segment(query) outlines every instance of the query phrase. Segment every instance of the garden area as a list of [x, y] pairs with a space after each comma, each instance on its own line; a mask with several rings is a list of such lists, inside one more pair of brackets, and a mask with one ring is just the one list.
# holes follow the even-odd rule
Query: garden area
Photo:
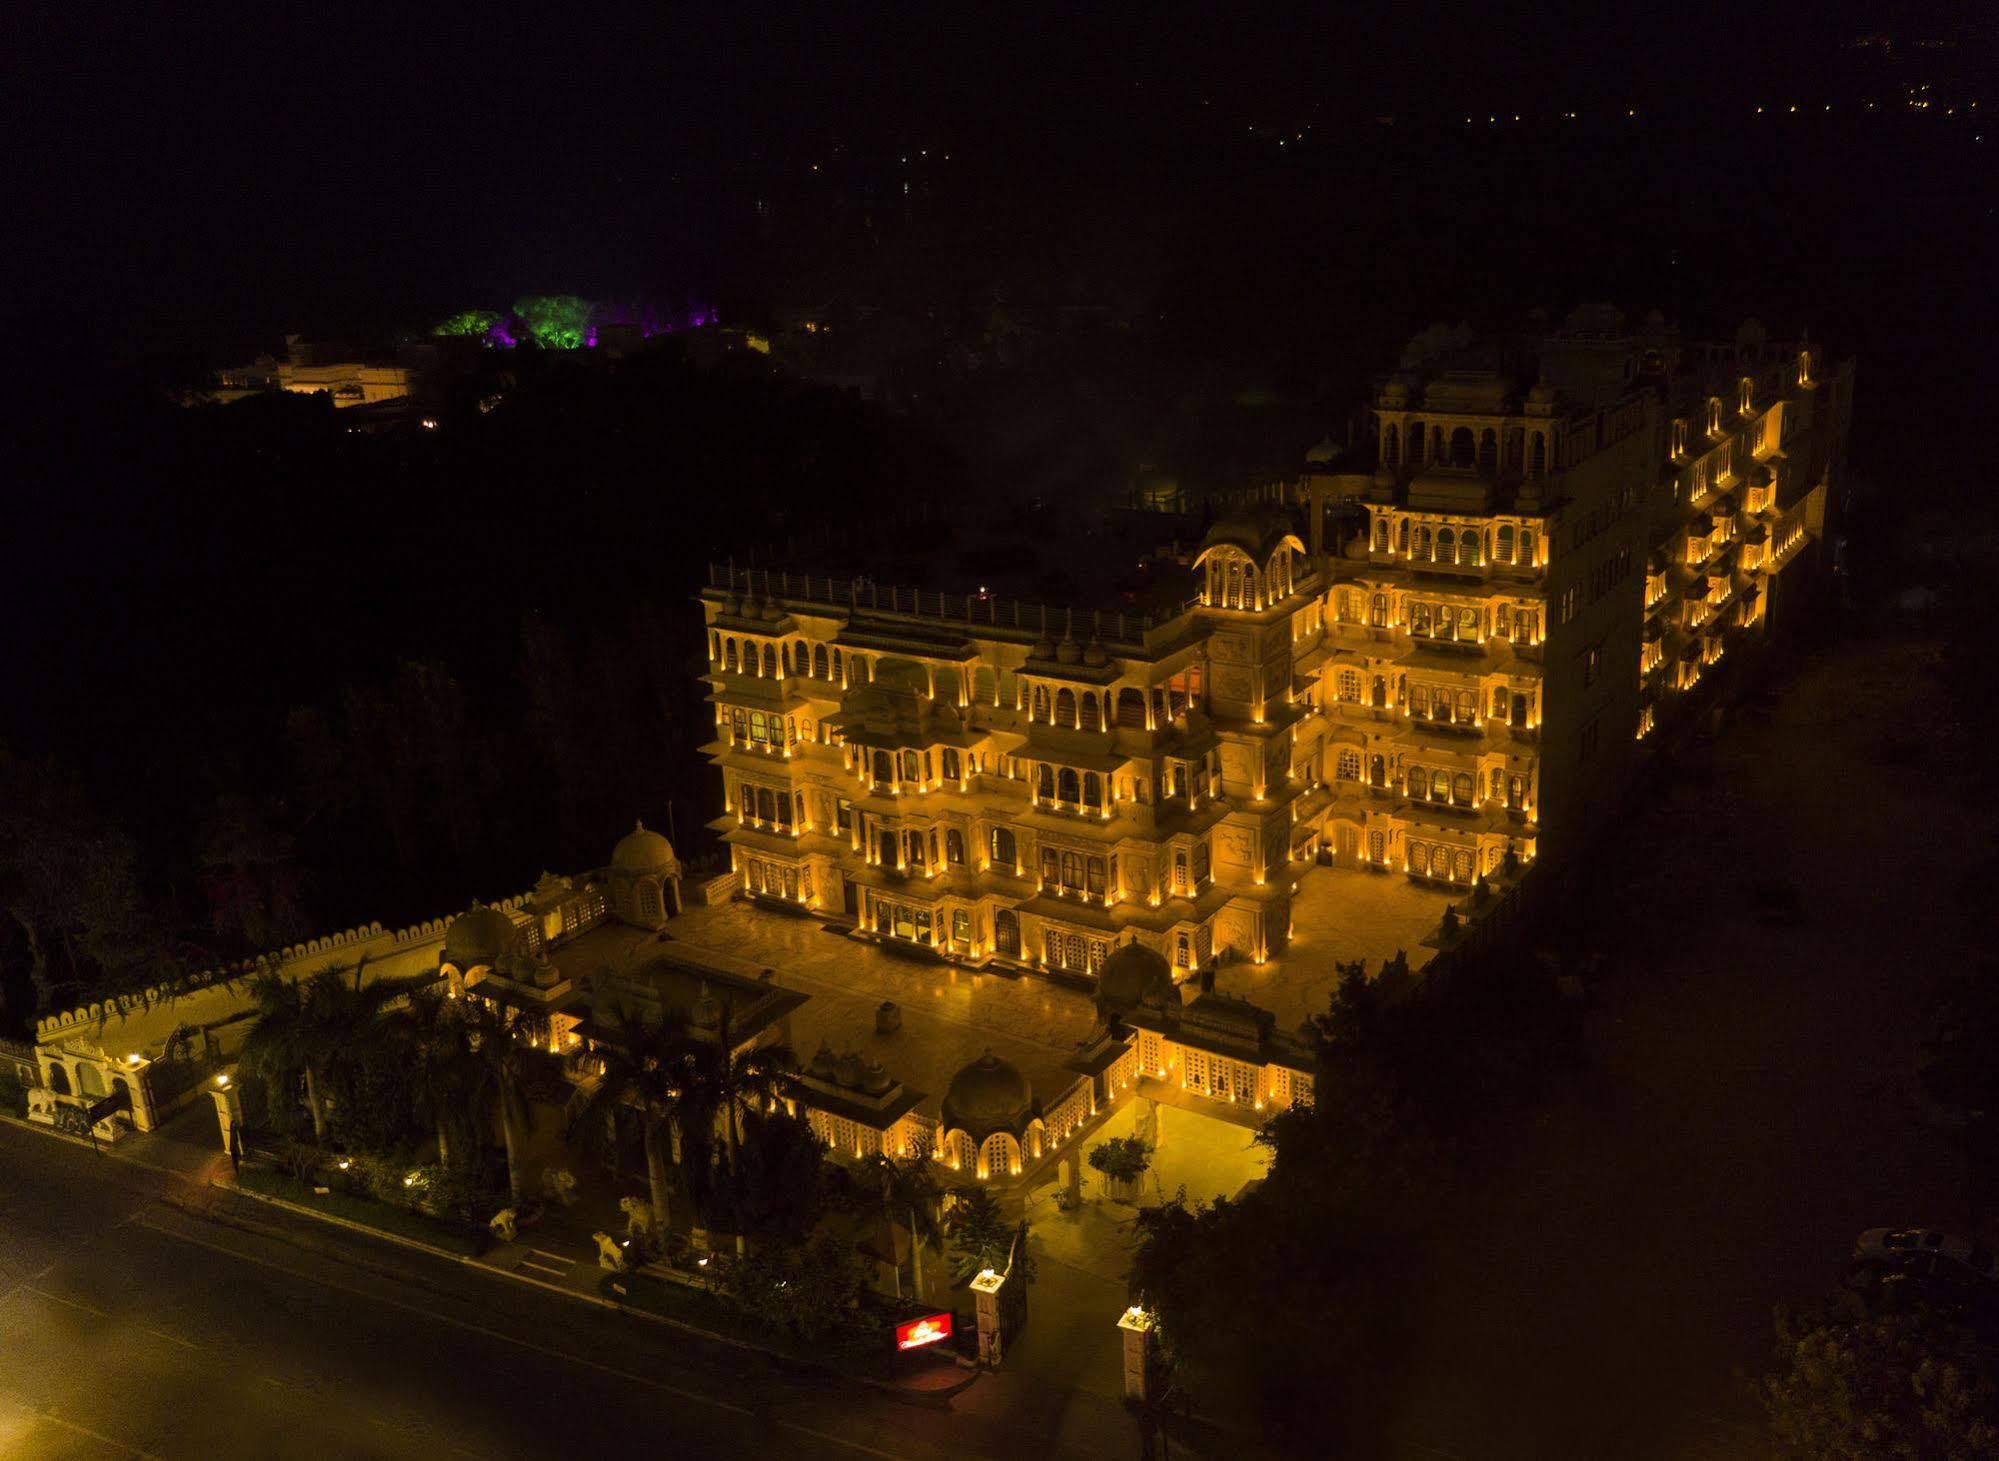
[[651, 1019], [616, 1011], [593, 1046], [557, 1056], [539, 1019], [430, 979], [364, 981], [358, 968], [294, 982], [267, 976], [252, 984], [255, 1018], [235, 1073], [242, 1108], [240, 1185], [245, 1191], [514, 1271], [536, 1270], [620, 1303], [797, 1357], [880, 1378], [895, 1323], [946, 1308], [962, 1311], [958, 1338], [972, 1338], [966, 1282], [984, 1269], [1025, 1262], [1025, 1232], [984, 1188], [947, 1194], [923, 1158], [835, 1162], [806, 1122], [787, 1113], [780, 1098], [796, 1060], [786, 1046], [736, 1042], [724, 1016], [704, 1024], [675, 1009]]

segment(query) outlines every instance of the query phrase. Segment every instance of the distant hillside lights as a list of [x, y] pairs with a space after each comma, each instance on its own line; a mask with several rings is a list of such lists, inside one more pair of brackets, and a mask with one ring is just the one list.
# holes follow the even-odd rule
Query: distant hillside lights
[[438, 324], [431, 333], [440, 338], [477, 338], [491, 348], [511, 349], [528, 342], [541, 349], [569, 351], [596, 348], [615, 331], [642, 340], [719, 323], [714, 307], [691, 303], [680, 312], [664, 312], [652, 303], [593, 302], [574, 295], [535, 295], [518, 298], [509, 311], [462, 310]]

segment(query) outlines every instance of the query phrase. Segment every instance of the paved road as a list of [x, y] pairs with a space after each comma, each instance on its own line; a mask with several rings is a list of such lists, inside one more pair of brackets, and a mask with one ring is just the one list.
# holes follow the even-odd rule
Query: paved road
[[950, 1414], [915, 1408], [841, 1381], [786, 1372], [761, 1357], [287, 1215], [15, 1128], [0, 1125], [0, 1455], [45, 1458], [411, 1457], [416, 1458], [650, 1454], [865, 1458], [1055, 1455], [1078, 1449], [1076, 1437], [1023, 1433], [1002, 1384], [982, 1380]]

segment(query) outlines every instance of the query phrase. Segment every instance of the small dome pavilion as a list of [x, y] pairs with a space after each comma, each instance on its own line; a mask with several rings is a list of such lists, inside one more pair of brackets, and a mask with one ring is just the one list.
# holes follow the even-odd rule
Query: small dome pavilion
[[658, 929], [681, 910], [680, 889], [681, 867], [669, 839], [644, 827], [642, 820], [614, 848], [609, 869], [611, 910], [619, 920], [640, 927]]
[[1099, 1013], [1107, 1022], [1140, 1008], [1164, 1010], [1179, 1005], [1180, 999], [1169, 963], [1163, 955], [1133, 938], [1113, 951], [1099, 970], [1096, 1000]]
[[491, 971], [511, 963], [520, 948], [520, 935], [512, 919], [500, 910], [475, 903], [472, 908], [456, 917], [448, 927], [441, 956], [441, 964], [463, 976], [480, 970]]
[[972, 1172], [979, 1180], [1004, 1179], [1021, 1174], [1024, 1160], [1038, 1159], [1043, 1151], [1044, 1127], [1031, 1085], [1017, 1067], [987, 1050], [980, 1058], [962, 1067], [952, 1079], [943, 1100], [937, 1151], [957, 1170]]

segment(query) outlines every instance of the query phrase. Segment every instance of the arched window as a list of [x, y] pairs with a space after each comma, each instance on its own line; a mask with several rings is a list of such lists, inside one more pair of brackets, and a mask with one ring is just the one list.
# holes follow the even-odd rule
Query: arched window
[[1453, 801], [1460, 805], [1470, 805], [1475, 797], [1475, 779], [1470, 773], [1460, 772], [1453, 779]]
[[1101, 808], [1103, 794], [1101, 777], [1095, 772], [1084, 773], [1082, 784], [1083, 794], [1082, 798], [1084, 805], [1093, 808]]
[[1718, 436], [1720, 432], [1720, 403], [1718, 398], [1710, 398], [1707, 404], [1707, 434], [1711, 437]]
[[1081, 696], [1080, 711], [1080, 727], [1086, 731], [1097, 731], [1102, 728], [1099, 702], [1094, 692], [1086, 692]]
[[844, 683], [843, 658], [842, 651], [836, 648], [832, 651], [831, 662], [832, 678], [837, 682]]
[[776, 822], [776, 808], [774, 792], [767, 788], [757, 788], [757, 814], [759, 819], [766, 822]]
[[993, 827], [991, 831], [990, 845], [992, 862], [1007, 868], [1016, 868], [1018, 864], [1017, 846], [1014, 834], [1008, 827]]
[[1428, 772], [1424, 767], [1412, 765], [1408, 769], [1406, 781], [1407, 793], [1413, 799], [1427, 799], [1428, 791]]
[[1457, 611], [1459, 635], [1460, 639], [1476, 640], [1479, 636], [1481, 627], [1480, 620], [1480, 612], [1476, 607], [1466, 606]]
[[1450, 454], [1451, 466], [1465, 468], [1475, 466], [1476, 452], [1472, 430], [1466, 427], [1458, 427], [1452, 431], [1450, 439]]
[[1075, 693], [1065, 686], [1056, 694], [1054, 720], [1056, 725], [1074, 728], [1077, 724], [1077, 710]]
[[1429, 635], [1431, 631], [1431, 606], [1425, 603], [1412, 602], [1408, 607], [1409, 632], [1413, 635]]
[[1481, 548], [1480, 535], [1477, 531], [1467, 529], [1460, 535], [1459, 550], [1459, 561], [1461, 565], [1479, 566], [1481, 562]]
[[1546, 470], [1547, 457], [1545, 433], [1536, 431], [1533, 436], [1530, 466], [1530, 475], [1537, 477], [1544, 475]]
[[1406, 519], [1402, 519], [1399, 524], [1397, 539], [1398, 551], [1405, 555], [1409, 553], [1410, 543], [1410, 522]]
[[1145, 697], [1138, 689], [1126, 687], [1118, 692], [1116, 714], [1118, 726], [1143, 730], [1147, 722]]
[[814, 646], [813, 657], [813, 673], [816, 678], [824, 679], [828, 678], [830, 671], [828, 652], [826, 646], [822, 644]]
[[1368, 859], [1375, 864], [1382, 864], [1385, 860], [1385, 838], [1383, 833], [1379, 831], [1369, 832], [1368, 843]]
[[1176, 936], [1176, 945], [1175, 962], [1178, 967], [1185, 968], [1191, 968], [1191, 955], [1189, 938], [1184, 932]]
[[1184, 896], [1188, 891], [1189, 886], [1187, 857], [1184, 851], [1176, 851], [1174, 857], [1174, 894]]
[[1424, 458], [1425, 430], [1422, 421], [1417, 421], [1410, 424], [1407, 435], [1407, 453], [1409, 465], [1413, 467], [1421, 464]]
[[1391, 423], [1384, 428], [1383, 447], [1383, 460], [1386, 465], [1393, 467], [1399, 464], [1399, 436], [1397, 427]]
[[908, 781], [918, 781], [923, 779], [920, 761], [916, 751], [906, 749], [901, 754], [901, 778]]
[[1520, 472], [1522, 464], [1522, 451], [1523, 433], [1517, 429], [1510, 429], [1506, 435], [1503, 467], [1507, 473], [1516, 474]]
[[1450, 849], [1440, 844], [1432, 848], [1430, 863], [1430, 871], [1433, 877], [1448, 879], [1450, 872], [1451, 858]]
[[1369, 783], [1376, 787], [1385, 787], [1385, 758], [1378, 753], [1370, 757], [1369, 766]]
[[1336, 677], [1336, 696], [1340, 701], [1357, 702], [1361, 699], [1361, 677], [1357, 670], [1343, 668]]
[[1519, 776], [1512, 776], [1508, 778], [1507, 789], [1507, 804], [1510, 808], [1518, 810], [1524, 808], [1524, 779]]
[[1511, 525], [1501, 525], [1497, 531], [1495, 561], [1502, 563], [1513, 563], [1515, 531]]
[[1031, 718], [1045, 722], [1049, 719], [1049, 698], [1046, 686], [1036, 685], [1033, 689], [1031, 705]]
[[790, 677], [793, 673], [793, 665], [791, 655], [791, 646], [788, 641], [780, 647], [780, 658], [784, 677]]
[[1450, 796], [1450, 774], [1442, 769], [1435, 769], [1431, 775], [1431, 800], [1439, 802], [1448, 801]]
[[1371, 699], [1372, 705], [1376, 708], [1385, 708], [1387, 704], [1387, 686], [1385, 678], [1377, 675], [1373, 678]]
[[1059, 770], [1057, 777], [1057, 800], [1066, 803], [1075, 803], [1079, 801], [1079, 789], [1077, 773], [1071, 768], [1064, 767]]
[[1488, 780], [1488, 800], [1498, 801], [1503, 798], [1504, 786], [1504, 773], [1496, 768], [1490, 772]]
[[1453, 858], [1453, 869], [1455, 880], [1462, 882], [1471, 882], [1474, 871], [1474, 861], [1472, 852], [1467, 849], [1458, 849]]
[[725, 668], [732, 672], [738, 671], [739, 667], [737, 640], [731, 639], [725, 641]]
[[926, 852], [924, 835], [920, 832], [912, 831], [906, 834], [906, 854], [909, 865], [920, 868], [925, 866]]
[[1389, 543], [1389, 532], [1388, 525], [1385, 519], [1375, 519], [1373, 536], [1374, 551], [1384, 553], [1388, 551]]
[[885, 751], [878, 750], [873, 753], [872, 761], [873, 779], [879, 785], [893, 782], [895, 778], [894, 759], [891, 754]]
[[1491, 428], [1485, 428], [1479, 438], [1477, 463], [1480, 470], [1489, 473], [1496, 472], [1498, 465], [1498, 440], [1496, 432]]
[[1387, 627], [1388, 619], [1388, 595], [1380, 593], [1372, 595], [1370, 606], [1370, 624], [1374, 627]]
[[1532, 529], [1522, 528], [1519, 538], [1519, 564], [1530, 567], [1535, 565], [1536, 543], [1536, 535]]
[[1344, 780], [1359, 781], [1361, 774], [1361, 760], [1359, 752], [1352, 748], [1344, 748], [1339, 751], [1337, 759], [1337, 777]]
[[963, 834], [954, 828], [946, 830], [945, 845], [946, 859], [952, 864], [963, 864], [965, 860], [965, 850]]
[[1449, 564], [1455, 561], [1455, 535], [1452, 529], [1442, 528], [1437, 531], [1435, 560], [1441, 564]]
[[48, 1067], [48, 1081], [50, 1090], [57, 1095], [70, 1095], [72, 1091], [67, 1068], [61, 1063], [51, 1062]]
[[933, 829], [929, 835], [929, 853], [931, 865], [936, 865], [941, 861], [939, 839], [938, 833]]
[[1499, 686], [1494, 689], [1492, 697], [1492, 714], [1497, 719], [1504, 720], [1508, 713], [1508, 705], [1509, 693], [1507, 687]]
[[1053, 771], [1047, 763], [1039, 763], [1035, 769], [1037, 795], [1044, 799], [1053, 799], [1055, 793]]
[[1427, 561], [1431, 558], [1432, 550], [1432, 531], [1427, 525], [1418, 528], [1414, 558], [1418, 561]]

